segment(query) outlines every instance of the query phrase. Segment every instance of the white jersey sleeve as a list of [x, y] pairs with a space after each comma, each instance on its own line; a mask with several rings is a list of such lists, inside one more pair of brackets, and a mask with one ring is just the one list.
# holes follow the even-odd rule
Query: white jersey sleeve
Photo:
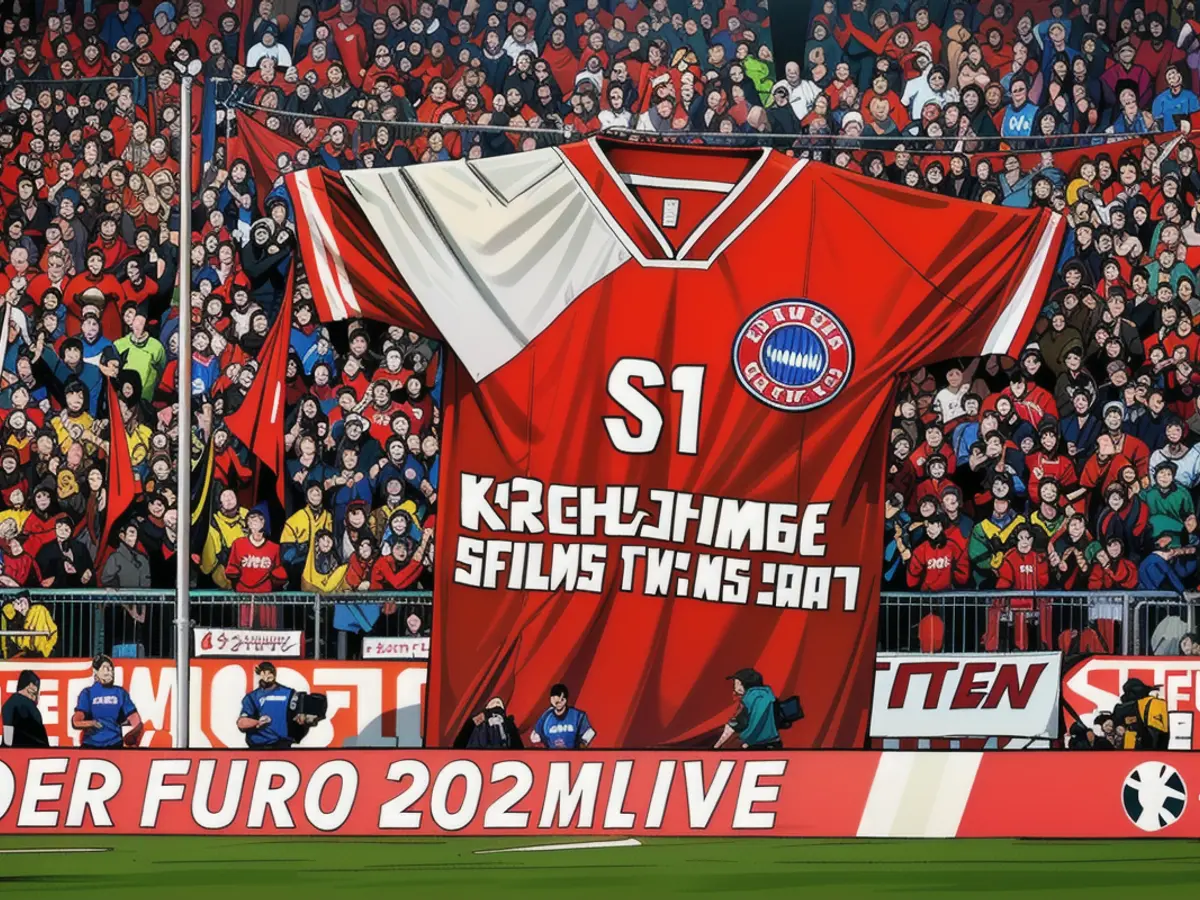
[[341, 175], [415, 296], [477, 382], [516, 356], [578, 296], [631, 258], [628, 252], [589, 201], [557, 151], [551, 148], [483, 160], [436, 163], [405, 168], [347, 171]]

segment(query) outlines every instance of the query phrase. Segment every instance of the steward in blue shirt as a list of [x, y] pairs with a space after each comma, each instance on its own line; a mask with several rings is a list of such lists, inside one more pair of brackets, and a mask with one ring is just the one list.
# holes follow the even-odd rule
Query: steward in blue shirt
[[550, 707], [538, 719], [530, 735], [531, 743], [551, 749], [576, 749], [586, 747], [595, 739], [595, 732], [588, 719], [586, 713], [568, 705], [569, 693], [568, 688], [560, 682], [552, 687], [550, 693]]
[[[114, 664], [107, 655], [98, 655], [93, 660], [94, 683], [80, 692], [72, 718], [72, 726], [83, 733], [82, 746], [86, 748], [107, 749], [136, 746], [143, 730], [143, 723], [128, 692], [114, 683]], [[123, 736], [122, 725], [130, 725], [130, 731]]]
[[[275, 665], [269, 661], [263, 661], [254, 669], [259, 678], [259, 687], [246, 695], [243, 699], [237, 726], [246, 735], [247, 745], [253, 749], [288, 749], [295, 743], [289, 735], [288, 711], [294, 690], [277, 683]], [[315, 717], [301, 715], [295, 717], [296, 723], [310, 725], [316, 721]]]
[[734, 716], [726, 725], [713, 749], [719, 749], [727, 742], [736, 736], [741, 744], [742, 749], [761, 750], [783, 749], [775, 717], [776, 698], [771, 688], [764, 684], [762, 676], [755, 670], [747, 668], [727, 677], [733, 681], [734, 696], [739, 702]]
[[1152, 105], [1152, 114], [1155, 119], [1161, 122], [1163, 131], [1170, 131], [1179, 129], [1179, 122], [1200, 110], [1200, 101], [1195, 93], [1185, 88], [1186, 69], [1178, 62], [1168, 67], [1163, 74], [1168, 88], [1156, 96]]

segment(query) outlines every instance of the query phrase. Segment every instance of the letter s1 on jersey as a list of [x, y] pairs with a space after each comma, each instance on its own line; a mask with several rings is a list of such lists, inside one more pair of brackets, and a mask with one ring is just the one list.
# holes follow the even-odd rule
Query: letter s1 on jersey
[[[629, 454], [649, 454], [656, 450], [664, 426], [664, 416], [659, 406], [644, 393], [642, 389], [663, 387], [666, 383], [663, 371], [654, 360], [636, 358], [622, 358], [611, 369], [607, 382], [607, 393], [625, 412], [640, 424], [639, 433], [633, 434], [624, 416], [607, 416], [603, 420], [611, 442], [618, 451]], [[681, 404], [677, 452], [684, 455], [697, 455], [702, 395], [705, 367], [701, 365], [678, 365], [671, 370], [670, 390], [681, 395]], [[641, 388], [634, 385], [639, 380]]]

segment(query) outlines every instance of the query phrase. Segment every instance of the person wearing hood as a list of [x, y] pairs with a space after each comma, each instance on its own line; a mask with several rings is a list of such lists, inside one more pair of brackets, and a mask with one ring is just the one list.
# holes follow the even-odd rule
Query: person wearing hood
[[[349, 560], [343, 583], [345, 589], [349, 591], [369, 591], [372, 571], [378, 553], [374, 537], [364, 529], [357, 538], [353, 551], [346, 556]], [[353, 624], [357, 620], [351, 612], [343, 613], [339, 621], [339, 615], [342, 604], [335, 608], [334, 626], [336, 630], [347, 631], [356, 630]], [[357, 630], [373, 627], [374, 619], [369, 623], [361, 622]], [[344, 534], [350, 534], [349, 522]], [[376, 607], [375, 618], [378, 619], [379, 611]], [[349, 628], [338, 622], [349, 623]]]
[[[829, 30], [824, 22], [817, 20], [812, 23], [811, 35], [805, 46], [804, 53], [804, 59], [813, 59], [813, 50], [819, 48], [822, 52], [825, 65], [831, 70], [843, 59], [844, 54], [842, 48]], [[858, 39], [860, 36], [856, 29], [849, 29], [849, 33]], [[706, 50], [700, 56], [706, 56]]]
[[340, 546], [342, 559], [352, 560], [363, 540], [373, 540], [368, 521], [371, 510], [369, 503], [362, 500], [356, 500], [347, 505], [345, 517], [342, 528], [342, 538]]
[[[967, 121], [971, 133], [980, 137], [995, 137], [999, 134], [985, 101], [985, 92], [976, 85], [969, 85], [961, 90], [960, 102], [963, 108], [963, 116]], [[976, 179], [977, 185], [981, 183], [980, 179]], [[970, 198], [977, 199], [977, 194]]]
[[250, 280], [253, 299], [264, 309], [273, 308], [284, 290], [286, 278], [281, 272], [282, 264], [291, 256], [291, 247], [273, 242], [275, 228], [272, 220], [263, 218], [256, 221], [252, 227], [250, 240], [241, 248], [243, 271]]
[[774, 692], [764, 682], [762, 675], [751, 667], [740, 670], [727, 678], [733, 682], [733, 692], [737, 705], [734, 715], [724, 727], [713, 749], [719, 749], [736, 738], [742, 749], [757, 750], [779, 750], [783, 747], [776, 721], [776, 698]]
[[259, 36], [259, 41], [249, 48], [246, 58], [246, 66], [253, 69], [257, 68], [260, 60], [266, 57], [273, 59], [279, 68], [286, 69], [292, 66], [293, 60], [290, 52], [286, 46], [279, 42], [279, 28], [274, 22], [269, 22], [260, 29]]
[[344, 582], [348, 567], [342, 560], [338, 551], [333, 533], [327, 529], [321, 529], [316, 534], [312, 550], [305, 563], [300, 581], [302, 590], [313, 591], [324, 594], [335, 593], [344, 589]]
[[306, 57], [309, 47], [314, 42], [316, 27], [319, 21], [315, 4], [310, 0], [303, 0], [298, 6], [294, 15], [279, 37], [281, 41], [289, 50], [293, 60], [298, 62]]
[[311, 302], [298, 299], [294, 307], [292, 324], [290, 334], [290, 348], [294, 350], [302, 365], [303, 374], [311, 376], [313, 369], [318, 363], [323, 362], [329, 366], [332, 374], [336, 374], [336, 355], [331, 346], [328, 329], [318, 321]]
[[59, 508], [62, 512], [68, 513], [75, 522], [81, 521], [86, 510], [87, 498], [82, 492], [77, 478], [72, 470], [65, 468], [60, 468], [56, 474], [56, 497]]
[[[870, 47], [865, 45], [856, 35], [863, 34], [879, 38], [868, 14], [866, 0], [851, 0], [849, 12], [836, 18], [833, 23], [834, 29], [844, 35], [840, 40], [844, 56], [855, 76], [859, 78], [860, 87], [865, 88], [869, 82], [872, 63], [876, 56]], [[811, 32], [812, 39], [821, 40], [816, 24], [825, 24], [823, 20], [815, 19]]]
[[1114, 710], [1117, 723], [1125, 726], [1123, 749], [1158, 751], [1167, 750], [1170, 742], [1169, 711], [1165, 700], [1156, 693], [1162, 689], [1161, 685], [1149, 686], [1137, 678], [1129, 678], [1122, 686], [1121, 701]]
[[930, 65], [924, 57], [918, 57], [917, 66], [922, 69], [921, 74], [909, 80], [899, 101], [908, 111], [911, 118], [915, 120], [920, 119], [927, 104], [933, 103], [939, 111], [949, 103], [957, 102], [959, 98], [958, 90], [951, 85], [950, 76], [946, 68], [939, 64]]
[[503, 699], [499, 697], [494, 697], [488, 701], [483, 710], [469, 718], [464, 724], [453, 745], [457, 749], [522, 749], [524, 745], [513, 716], [507, 713]]
[[[790, 93], [787, 83], [781, 81], [772, 88], [772, 102], [767, 111], [770, 133], [778, 135], [791, 135], [800, 134], [802, 130], [801, 121], [796, 115], [790, 99]], [[781, 145], [786, 146], [790, 141], [784, 137]]]
[[150, 38], [149, 49], [155, 59], [162, 60], [167, 59], [167, 52], [170, 46], [178, 37], [178, 25], [176, 21], [177, 11], [175, 5], [168, 0], [164, 0], [154, 7], [152, 18], [152, 26], [149, 30]]
[[281, 537], [281, 555], [293, 582], [299, 582], [301, 574], [307, 570], [315, 550], [315, 538], [318, 532], [325, 531], [332, 532], [333, 521], [332, 514], [325, 507], [325, 493], [321, 484], [311, 479], [305, 485], [306, 505], [290, 516], [285, 522]]
[[119, 50], [118, 44], [124, 41], [132, 45], [138, 32], [146, 27], [144, 18], [139, 10], [131, 8], [131, 0], [118, 0], [115, 11], [111, 11], [105, 16], [103, 25], [99, 34], [100, 39], [111, 52]]
[[203, 574], [208, 575], [219, 588], [228, 590], [231, 585], [224, 574], [230, 548], [237, 540], [245, 536], [245, 520], [249, 512], [239, 504], [237, 493], [225, 488], [219, 494], [216, 506], [210, 517], [207, 537], [201, 550], [200, 569]]

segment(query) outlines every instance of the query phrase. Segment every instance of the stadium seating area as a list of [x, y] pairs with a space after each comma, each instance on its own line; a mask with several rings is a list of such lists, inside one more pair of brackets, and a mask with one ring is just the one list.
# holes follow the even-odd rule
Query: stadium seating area
[[[427, 588], [438, 487], [440, 345], [397, 329], [320, 325], [302, 285], [295, 298], [287, 379], [285, 506], [274, 503], [273, 477], [225, 427], [255, 378], [256, 359], [281, 304], [291, 258], [293, 204], [274, 177], [293, 168], [376, 166], [508, 153], [610, 129], [674, 134], [676, 140], [756, 140], [905, 185], [991, 203], [1056, 207], [1073, 226], [1034, 338], [1019, 360], [960, 360], [913, 373], [901, 387], [887, 473], [886, 589], [1193, 589], [1200, 581], [1195, 493], [1200, 484], [1200, 337], [1194, 328], [1200, 243], [1194, 208], [1200, 189], [1189, 117], [1199, 111], [1200, 33], [1192, 5], [1049, 2], [817, 2], [803, 61], [773, 63], [766, 0], [260, 0], [185, 0], [138, 6], [124, 1], [44, 6], [6, 23], [0, 62], [0, 195], [5, 211], [0, 292], [6, 302], [0, 424], [0, 587], [170, 586], [174, 570], [176, 393], [180, 74], [191, 59], [204, 63], [194, 90], [193, 382], [195, 455], [213, 447], [213, 523], [195, 551], [199, 582], [246, 591]], [[137, 501], [119, 523], [106, 522], [110, 378], [139, 481]], [[230, 545], [261, 529], [279, 564], [252, 575], [226, 568]], [[255, 131], [278, 143], [275, 169], [249, 165], [243, 150]]]

